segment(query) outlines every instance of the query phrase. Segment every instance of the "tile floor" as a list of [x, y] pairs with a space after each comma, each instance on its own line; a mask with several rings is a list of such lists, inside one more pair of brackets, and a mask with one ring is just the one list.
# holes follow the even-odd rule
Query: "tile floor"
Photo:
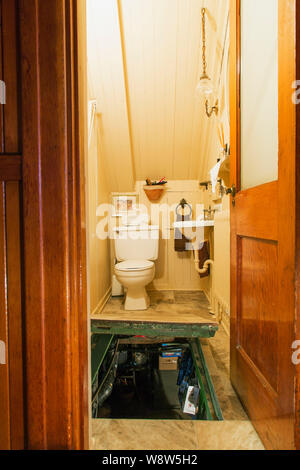
[[[215, 337], [208, 340], [201, 340], [203, 350], [225, 420], [221, 422], [142, 420], [92, 420], [92, 448], [99, 450], [233, 450], [263, 450], [264, 447], [241, 405], [229, 380], [229, 337], [221, 325]], [[201, 308], [210, 318], [214, 318], [209, 313], [209, 305], [204, 294], [200, 292], [156, 292], [151, 295], [151, 309], [162, 312], [175, 308], [183, 313], [187, 307], [189, 312]], [[111, 299], [105, 309], [114, 313], [123, 307], [120, 299]]]

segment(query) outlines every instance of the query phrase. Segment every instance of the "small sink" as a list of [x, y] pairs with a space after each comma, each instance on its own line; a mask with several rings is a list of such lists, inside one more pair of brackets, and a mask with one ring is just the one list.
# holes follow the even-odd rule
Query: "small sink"
[[185, 228], [192, 228], [209, 227], [213, 227], [214, 225], [214, 220], [194, 220], [190, 221], [182, 221], [174, 222], [173, 226], [175, 227], [173, 228], [180, 228], [178, 229]]
[[200, 240], [202, 242], [207, 238], [208, 234], [206, 233], [209, 227], [214, 227], [214, 220], [201, 220], [181, 221], [174, 222], [173, 226], [175, 230], [176, 229], [180, 230], [185, 237], [191, 240], [197, 239], [198, 244]]

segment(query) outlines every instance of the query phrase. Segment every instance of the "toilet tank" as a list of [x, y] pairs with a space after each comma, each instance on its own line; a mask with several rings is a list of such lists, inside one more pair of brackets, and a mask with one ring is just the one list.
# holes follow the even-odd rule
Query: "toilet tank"
[[122, 226], [114, 229], [115, 254], [118, 261], [135, 260], [146, 260], [155, 261], [158, 257], [159, 235], [159, 226], [146, 226], [134, 227]]

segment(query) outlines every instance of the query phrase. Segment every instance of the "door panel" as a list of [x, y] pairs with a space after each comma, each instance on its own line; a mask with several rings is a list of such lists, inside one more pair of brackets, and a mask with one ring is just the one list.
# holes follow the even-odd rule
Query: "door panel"
[[[295, 306], [295, 169], [295, 106], [292, 101], [290, 84], [295, 80], [295, 1], [279, 0], [278, 7], [278, 180], [243, 190], [241, 183], [241, 148], [241, 112], [248, 112], [241, 104], [240, 89], [242, 77], [240, 37], [241, 39], [240, 1], [231, 0], [231, 136], [232, 184], [236, 184], [237, 192], [231, 212], [231, 380], [266, 447], [270, 449], [291, 449], [295, 448], [294, 433], [294, 383], [295, 373], [291, 358], [291, 345], [294, 340]], [[273, 116], [267, 112], [263, 114], [268, 128], [268, 118], [273, 120]], [[254, 100], [260, 116], [260, 100]], [[253, 158], [253, 171], [260, 171]], [[249, 121], [257, 119], [251, 109], [252, 116]], [[264, 14], [256, 9], [253, 15]], [[270, 138], [266, 130], [266, 138]]]
[[[278, 275], [277, 271], [278, 261], [278, 243], [265, 240], [261, 240], [256, 238], [240, 237], [238, 241], [238, 255], [241, 259], [238, 273], [240, 289], [239, 324], [239, 348], [245, 360], [253, 363], [252, 367], [264, 377], [264, 381], [277, 392], [278, 388], [278, 327], [276, 311], [278, 286]], [[258, 336], [260, 341], [260, 348], [257, 347], [257, 340]]]

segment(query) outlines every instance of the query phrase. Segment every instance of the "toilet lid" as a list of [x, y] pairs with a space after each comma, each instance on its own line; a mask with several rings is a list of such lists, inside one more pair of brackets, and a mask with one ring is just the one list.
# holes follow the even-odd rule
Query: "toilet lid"
[[153, 262], [145, 260], [128, 260], [123, 262], [122, 262], [115, 265], [115, 268], [121, 271], [136, 271], [148, 269], [152, 268], [154, 264]]

